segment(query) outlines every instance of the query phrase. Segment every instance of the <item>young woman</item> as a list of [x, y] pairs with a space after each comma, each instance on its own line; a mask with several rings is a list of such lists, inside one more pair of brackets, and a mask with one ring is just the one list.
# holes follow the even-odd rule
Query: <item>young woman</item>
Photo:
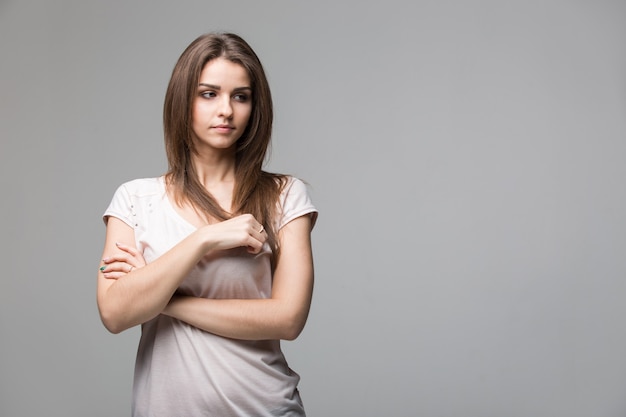
[[303, 182], [293, 177], [262, 171], [271, 133], [273, 115], [271, 95], [261, 62], [247, 43], [236, 34], [210, 33], [199, 37], [186, 48], [174, 68], [166, 94], [164, 108], [164, 131], [169, 170], [163, 177], [132, 180], [119, 187], [105, 213], [106, 237], [97, 286], [97, 302], [104, 326], [114, 334], [140, 324], [142, 328], [135, 369], [132, 416], [168, 417], [185, 416], [305, 416], [297, 385], [300, 377], [290, 369], [280, 349], [280, 339], [294, 340], [303, 329], [309, 312], [313, 287], [313, 265], [310, 236], [317, 214]]

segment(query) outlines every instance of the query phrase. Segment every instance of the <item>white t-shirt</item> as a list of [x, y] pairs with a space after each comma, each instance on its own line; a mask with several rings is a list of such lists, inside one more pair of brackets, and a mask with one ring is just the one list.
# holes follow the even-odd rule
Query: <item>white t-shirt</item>
[[[209, 333], [167, 316], [160, 315], [143, 324], [137, 355], [133, 388], [132, 415], [136, 417], [259, 416], [305, 416], [297, 387], [300, 376], [289, 368], [281, 350], [279, 340], [245, 341], [226, 338]], [[104, 214], [105, 223], [109, 215], [118, 218], [134, 228], [137, 247], [149, 264], [177, 243], [197, 229], [179, 215], [167, 197], [163, 177], [134, 180], [121, 184]], [[179, 293], [198, 297], [250, 299], [270, 298], [272, 280], [270, 264], [271, 249], [266, 243], [262, 251], [255, 255], [242, 248], [212, 252], [202, 259], [180, 285]], [[290, 177], [280, 199], [280, 215], [276, 222], [277, 230], [295, 218], [309, 214], [316, 221], [317, 211], [310, 199], [306, 185], [298, 179]]]

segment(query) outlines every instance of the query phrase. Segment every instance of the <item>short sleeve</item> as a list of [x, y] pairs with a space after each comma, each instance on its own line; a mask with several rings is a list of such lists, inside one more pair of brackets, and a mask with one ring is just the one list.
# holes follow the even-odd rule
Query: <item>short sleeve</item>
[[306, 184], [301, 180], [294, 177], [290, 177], [286, 186], [281, 194], [281, 216], [278, 225], [278, 230], [294, 219], [307, 214], [311, 215], [311, 227], [313, 228], [317, 219], [318, 211], [313, 204]]
[[108, 207], [103, 214], [103, 219], [106, 225], [108, 217], [112, 216], [118, 218], [126, 223], [130, 226], [133, 227], [132, 215], [133, 207], [131, 196], [125, 184], [121, 184], [116, 191]]

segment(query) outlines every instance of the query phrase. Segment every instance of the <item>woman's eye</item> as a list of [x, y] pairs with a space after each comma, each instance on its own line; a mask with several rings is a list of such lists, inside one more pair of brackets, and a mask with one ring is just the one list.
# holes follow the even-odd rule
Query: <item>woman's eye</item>
[[241, 102], [245, 102], [248, 101], [249, 98], [248, 95], [244, 94], [236, 94], [234, 97], [234, 99]]
[[205, 92], [201, 92], [200, 95], [205, 98], [211, 98], [216, 97], [216, 93], [212, 91], [203, 91]]

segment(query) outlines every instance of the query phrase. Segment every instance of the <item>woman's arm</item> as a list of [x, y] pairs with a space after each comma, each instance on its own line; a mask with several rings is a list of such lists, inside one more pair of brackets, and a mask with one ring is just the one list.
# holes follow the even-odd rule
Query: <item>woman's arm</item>
[[281, 249], [273, 279], [271, 299], [210, 299], [180, 296], [174, 296], [162, 313], [184, 321], [193, 326], [224, 337], [251, 340], [278, 339], [294, 340], [304, 327], [309, 311], [312, 297], [314, 276], [310, 234], [311, 230], [311, 216], [307, 215], [292, 220], [278, 232]]
[[[146, 264], [141, 256], [132, 256], [136, 254], [134, 230], [124, 222], [114, 217], [108, 218], [102, 265], [98, 275], [97, 292], [97, 302], [102, 322], [109, 331], [116, 333], [145, 322], [161, 313], [184, 278], [204, 255], [211, 250], [220, 250], [247, 245], [249, 252], [258, 253], [267, 237], [264, 232], [259, 232], [261, 226], [252, 215], [242, 215], [226, 221], [200, 228], [184, 239], [152, 263]], [[131, 250], [122, 250], [116, 242], [123, 242]], [[126, 272], [131, 265], [135, 267], [126, 274], [119, 271]]]

